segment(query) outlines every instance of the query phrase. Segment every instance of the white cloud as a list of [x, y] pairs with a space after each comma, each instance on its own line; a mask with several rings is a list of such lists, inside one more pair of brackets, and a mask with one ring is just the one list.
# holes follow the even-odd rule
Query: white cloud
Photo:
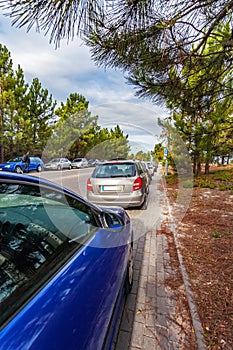
[[163, 119], [167, 116], [166, 112], [161, 108], [145, 103], [126, 102], [124, 103], [118, 101], [101, 105], [92, 106], [91, 110], [93, 114], [99, 115], [99, 122], [104, 127], [113, 128], [118, 124], [124, 132], [124, 134], [129, 134], [129, 140], [134, 147], [139, 148], [143, 146], [144, 148], [152, 150], [154, 148], [154, 144], [160, 142], [159, 135], [160, 137], [162, 129], [158, 124], [158, 118]]

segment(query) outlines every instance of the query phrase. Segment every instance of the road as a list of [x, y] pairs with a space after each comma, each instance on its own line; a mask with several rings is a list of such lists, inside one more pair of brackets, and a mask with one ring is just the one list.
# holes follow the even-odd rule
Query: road
[[93, 171], [94, 168], [84, 168], [82, 169], [63, 170], [59, 171], [44, 171], [40, 173], [33, 173], [34, 176], [39, 176], [40, 178], [44, 178], [51, 181], [63, 186], [77, 193], [86, 198], [86, 181]]
[[[156, 194], [157, 190], [157, 184], [158, 180], [161, 176], [159, 172], [154, 174], [153, 180], [150, 186], [150, 191], [148, 199], [147, 210], [127, 210], [127, 211], [133, 222], [133, 226], [137, 227], [140, 226], [140, 230], [135, 229], [135, 240], [138, 240], [139, 238], [147, 233], [149, 229], [156, 227], [159, 223], [161, 219], [161, 212], [160, 203], [158, 199], [160, 197]], [[46, 171], [39, 173], [33, 173], [33, 175], [41, 177], [59, 184], [77, 193], [86, 198], [86, 181], [93, 171], [94, 168], [84, 168], [80, 169], [76, 169], [57, 171]]]
[[[57, 171], [46, 171], [39, 173], [34, 173], [34, 175], [41, 177], [59, 184], [77, 193], [86, 198], [86, 181], [93, 171], [94, 168], [84, 168], [80, 169], [76, 169]], [[137, 221], [142, 221], [143, 225], [139, 225], [145, 228], [140, 232], [140, 235], [144, 235], [148, 231], [148, 227], [155, 227], [160, 219], [161, 213], [160, 204], [158, 200], [157, 201], [158, 196], [155, 196], [155, 191], [157, 191], [157, 181], [160, 177], [160, 173], [155, 173], [153, 180], [150, 186], [150, 193], [149, 193], [147, 209], [145, 210], [127, 210], [128, 213], [132, 220], [137, 220], [133, 225], [137, 225]], [[136, 239], [139, 239], [138, 234], [136, 232]]]

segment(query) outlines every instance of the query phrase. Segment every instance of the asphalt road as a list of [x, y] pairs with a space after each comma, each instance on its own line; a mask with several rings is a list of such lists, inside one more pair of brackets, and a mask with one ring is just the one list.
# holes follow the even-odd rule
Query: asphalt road
[[40, 178], [44, 178], [51, 181], [63, 186], [77, 193], [86, 198], [86, 181], [93, 171], [94, 168], [84, 168], [82, 169], [78, 169], [55, 171], [44, 171], [40, 173], [33, 173], [34, 176], [39, 176]]
[[[34, 175], [41, 177], [59, 184], [77, 193], [86, 198], [86, 181], [93, 171], [94, 168], [81, 168], [83, 169], [78, 169], [55, 171], [44, 171], [40, 173], [34, 173]], [[144, 235], [148, 231], [148, 227], [155, 227], [161, 218], [161, 213], [160, 204], [155, 195], [157, 180], [161, 177], [160, 173], [155, 173], [152, 182], [150, 186], [150, 192], [148, 197], [147, 210], [126, 210], [133, 221], [133, 225], [137, 226], [137, 224], [140, 220], [140, 235]], [[139, 233], [136, 233], [135, 239], [139, 239], [138, 238]], [[137, 230], [134, 231], [138, 232]]]

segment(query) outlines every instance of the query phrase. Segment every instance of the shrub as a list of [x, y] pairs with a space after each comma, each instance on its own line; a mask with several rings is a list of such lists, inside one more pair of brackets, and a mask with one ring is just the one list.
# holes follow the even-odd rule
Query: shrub
[[229, 188], [231, 187], [223, 184], [219, 184], [219, 187], [218, 187], [220, 191], [223, 191], [231, 189]]
[[189, 180], [187, 180], [183, 182], [183, 187], [186, 188], [191, 188], [199, 186], [198, 185], [195, 181]]

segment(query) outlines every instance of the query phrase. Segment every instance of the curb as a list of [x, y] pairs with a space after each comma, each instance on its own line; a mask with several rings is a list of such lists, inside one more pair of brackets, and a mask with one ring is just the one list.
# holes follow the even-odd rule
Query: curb
[[203, 327], [199, 317], [196, 305], [194, 301], [193, 294], [190, 287], [190, 284], [187, 272], [183, 263], [183, 258], [181, 253], [177, 235], [177, 232], [175, 226], [175, 221], [173, 217], [171, 207], [168, 198], [166, 194], [166, 189], [164, 185], [163, 179], [161, 179], [162, 184], [164, 189], [165, 197], [166, 204], [168, 209], [170, 220], [169, 224], [170, 226], [171, 231], [173, 234], [175, 244], [179, 261], [182, 277], [184, 283], [185, 291], [189, 307], [191, 317], [195, 334], [196, 339], [198, 348], [198, 350], [205, 350], [207, 349], [205, 344]]

